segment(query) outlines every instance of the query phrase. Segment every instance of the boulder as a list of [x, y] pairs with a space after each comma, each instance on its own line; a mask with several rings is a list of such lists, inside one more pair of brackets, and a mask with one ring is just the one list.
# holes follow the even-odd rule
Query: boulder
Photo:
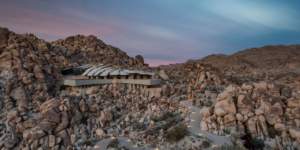
[[164, 80], [168, 81], [169, 79], [169, 78], [166, 74], [164, 70], [160, 70], [159, 72], [159, 76]]
[[218, 107], [215, 111], [217, 116], [220, 116], [221, 117], [226, 115], [226, 113], [223, 109], [219, 108]]
[[168, 97], [170, 96], [170, 93], [171, 89], [169, 85], [164, 85], [162, 88], [162, 95]]
[[211, 107], [207, 107], [205, 106], [201, 109], [200, 114], [200, 116], [204, 118], [206, 118], [212, 115], [211, 112]]
[[13, 99], [17, 100], [17, 105], [21, 108], [27, 108], [28, 103], [28, 99], [27, 98], [26, 93], [23, 87], [20, 87], [13, 89], [10, 94], [10, 95]]
[[226, 112], [228, 114], [236, 114], [236, 107], [230, 94], [226, 93], [222, 93], [221, 95], [220, 93], [217, 99], [217, 101], [215, 105], [215, 110], [214, 114], [216, 114], [216, 110], [219, 108], [220, 108]]
[[92, 87], [91, 87], [87, 89], [86, 94], [90, 95], [95, 94], [99, 92], [99, 87], [98, 86], [94, 86]]
[[45, 79], [45, 76], [42, 70], [39, 65], [36, 65], [34, 68], [34, 73], [36, 78], [39, 79]]
[[142, 64], [143, 66], [144, 64], [144, 60], [142, 56], [140, 55], [136, 55], [138, 56], [135, 56], [134, 60]]
[[97, 136], [106, 136], [106, 134], [103, 129], [97, 129], [96, 132]]
[[4, 145], [5, 147], [10, 149], [14, 147], [16, 143], [17, 144], [19, 142], [18, 138], [14, 138], [12, 139], [6, 140], [4, 141]]
[[234, 114], [229, 114], [225, 116], [224, 117], [224, 124], [226, 124], [236, 121], [236, 118]]
[[289, 128], [289, 133], [291, 137], [291, 138], [296, 139], [296, 138], [300, 138], [300, 128], [299, 127], [291, 126], [293, 127]]

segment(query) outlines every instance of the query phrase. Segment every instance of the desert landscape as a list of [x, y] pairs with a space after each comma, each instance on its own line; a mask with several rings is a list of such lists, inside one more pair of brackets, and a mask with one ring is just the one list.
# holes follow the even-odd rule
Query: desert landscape
[[99, 1], [61, 0], [44, 1], [40, 0], [0, 0], [0, 150], [300, 150], [300, 8], [300, 1], [295, 0], [283, 1], [275, 0], [271, 2], [256, 0], [247, 1], [233, 0], [222, 1], [218, 0], [103, 0]]
[[[123, 149], [229, 149], [300, 149], [300, 90], [299, 85], [300, 59], [300, 45], [285, 46], [281, 45], [249, 49], [230, 55], [211, 55], [198, 60], [189, 60], [184, 63], [154, 67], [148, 67], [141, 55], [132, 58], [120, 49], [106, 44], [95, 36], [84, 36], [80, 35], [70, 36], [63, 40], [48, 42], [31, 34], [18, 34], [5, 28], [0, 28], [0, 46], [1, 90], [0, 94], [1, 120], [1, 133], [0, 144], [1, 150], [11, 149], [32, 150], [59, 150], [64, 149], [71, 150], [112, 149], [116, 148]], [[161, 79], [161, 83], [152, 90], [148, 90], [136, 88], [126, 88], [120, 79], [113, 79], [112, 84], [107, 84], [100, 88], [96, 86], [89, 87], [85, 94], [63, 85], [64, 76], [60, 71], [67, 67], [75, 67], [94, 62], [117, 65], [121, 68], [153, 72], [152, 78]]]

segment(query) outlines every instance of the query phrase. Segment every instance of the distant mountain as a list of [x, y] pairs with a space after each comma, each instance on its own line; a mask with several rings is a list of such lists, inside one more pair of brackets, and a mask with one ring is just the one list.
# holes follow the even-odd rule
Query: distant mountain
[[253, 48], [242, 51], [236, 53], [231, 55], [217, 54], [210, 55], [198, 60], [188, 60], [187, 62], [180, 64], [174, 64], [159, 66], [160, 69], [166, 69], [169, 71], [177, 72], [181, 70], [180, 68], [186, 67], [187, 63], [196, 63], [210, 65], [215, 69], [219, 70], [221, 76], [237, 77], [241, 80], [251, 80], [255, 81], [262, 80], [276, 80], [280, 81], [279, 79], [289, 80], [289, 78], [293, 78], [297, 76], [300, 72], [300, 45], [292, 45], [288, 46], [280, 45], [275, 46], [266, 46], [259, 48]]

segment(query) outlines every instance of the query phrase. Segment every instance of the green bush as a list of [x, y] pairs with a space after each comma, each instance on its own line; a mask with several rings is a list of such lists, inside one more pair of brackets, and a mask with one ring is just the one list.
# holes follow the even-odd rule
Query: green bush
[[166, 137], [169, 139], [170, 139], [177, 142], [178, 141], [185, 137], [185, 136], [189, 133], [186, 126], [182, 125], [176, 125], [178, 126], [173, 126], [173, 128], [167, 131]]
[[255, 148], [256, 149], [258, 149], [263, 150], [263, 149], [265, 146], [264, 141], [260, 139], [252, 139], [253, 145]]
[[268, 133], [271, 138], [275, 138], [277, 134], [278, 137], [280, 135], [280, 131], [276, 129], [273, 127], [267, 129]]

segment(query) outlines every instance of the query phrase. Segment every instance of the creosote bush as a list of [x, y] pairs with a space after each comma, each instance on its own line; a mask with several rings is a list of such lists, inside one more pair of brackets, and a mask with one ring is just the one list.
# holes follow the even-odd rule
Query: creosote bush
[[166, 136], [167, 138], [177, 142], [178, 141], [185, 137], [189, 132], [188, 131], [186, 126], [182, 125], [176, 125], [178, 126], [173, 126], [169, 131], [168, 129]]

